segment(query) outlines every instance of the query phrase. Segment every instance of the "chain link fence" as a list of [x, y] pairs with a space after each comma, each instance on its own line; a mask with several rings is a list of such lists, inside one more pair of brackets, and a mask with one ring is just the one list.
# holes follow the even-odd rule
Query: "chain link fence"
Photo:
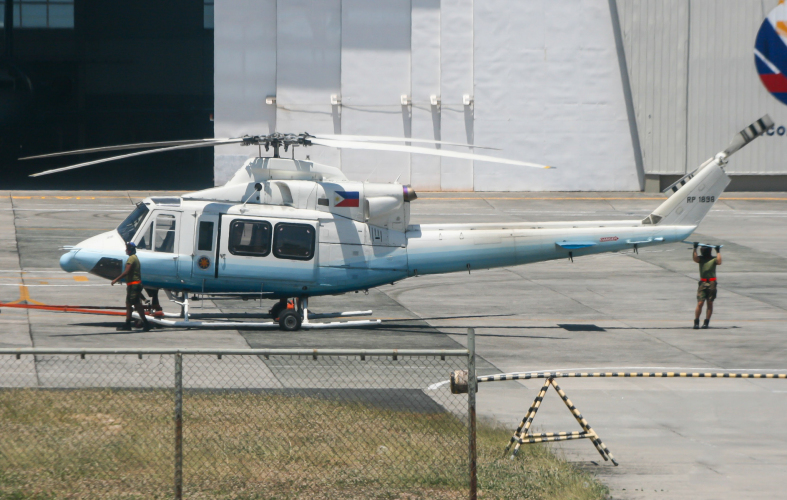
[[0, 497], [13, 498], [191, 498], [467, 498], [471, 482], [468, 440], [471, 423], [467, 394], [453, 395], [445, 381], [453, 370], [466, 370], [472, 358], [467, 350], [441, 351], [333, 351], [291, 350], [208, 351], [168, 350], [81, 351], [26, 349], [11, 353], [0, 350]]

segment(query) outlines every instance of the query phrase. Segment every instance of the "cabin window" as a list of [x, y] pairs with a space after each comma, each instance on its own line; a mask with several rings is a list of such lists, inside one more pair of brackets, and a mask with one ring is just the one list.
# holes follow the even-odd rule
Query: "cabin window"
[[155, 238], [155, 251], [158, 252], [174, 253], [175, 238], [176, 232], [176, 223], [175, 216], [166, 214], [161, 214], [156, 217]]
[[139, 203], [133, 212], [118, 226], [117, 230], [124, 242], [132, 241], [137, 231], [147, 215], [149, 211], [148, 207], [144, 203]]
[[198, 251], [212, 251], [213, 249], [212, 242], [213, 244], [213, 236], [214, 222], [210, 221], [201, 221], [199, 225], [198, 238]]
[[153, 222], [151, 221], [148, 225], [143, 231], [142, 236], [137, 246], [138, 249], [150, 250], [152, 249], [153, 233]]
[[280, 223], [276, 225], [273, 247], [274, 254], [277, 258], [299, 260], [309, 260], [314, 256], [315, 238], [315, 229], [310, 225], [302, 224]]
[[265, 257], [270, 253], [271, 237], [271, 224], [264, 221], [236, 220], [231, 223], [228, 247], [229, 251], [234, 255]]

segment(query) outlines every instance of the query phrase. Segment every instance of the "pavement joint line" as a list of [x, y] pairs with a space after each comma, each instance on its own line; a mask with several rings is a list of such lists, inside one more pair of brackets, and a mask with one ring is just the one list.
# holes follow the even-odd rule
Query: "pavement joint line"
[[[554, 201], [565, 200], [596, 201], [640, 200], [665, 200], [665, 197], [607, 197], [603, 198], [593, 197], [491, 197], [487, 198], [483, 197], [431, 197], [419, 196], [419, 200], [440, 201], [469, 200], [487, 201], [502, 200], [550, 200]], [[721, 200], [734, 201], [787, 201], [787, 197], [783, 198], [779, 197], [768, 197], [764, 198], [750, 197], [736, 197], [734, 198], [721, 198]]]
[[[554, 201], [563, 200], [596, 201], [642, 200], [664, 200], [664, 197], [606, 197], [602, 198], [594, 197], [428, 197], [422, 196], [418, 198], [424, 200], [435, 201], [476, 200], [483, 201], [506, 200], [550, 200]], [[83, 200], [88, 201], [100, 199], [128, 199], [133, 202], [134, 199], [143, 199], [148, 196], [134, 196], [130, 195], [124, 196], [20, 196], [18, 195], [10, 197], [15, 200]], [[787, 197], [765, 197], [761, 198], [755, 197], [734, 197], [730, 198], [723, 198], [719, 201], [787, 201]]]
[[[25, 284], [25, 286], [30, 287], [99, 287], [108, 286], [105, 284], [45, 284]], [[0, 283], [0, 286], [20, 286], [20, 283]], [[36, 279], [35, 277], [31, 279]]]
[[45, 230], [48, 231], [52, 230], [73, 231], [77, 230], [94, 231], [98, 231], [103, 232], [110, 231], [115, 228], [106, 229], [96, 228], [75, 228], [71, 227], [67, 228], [61, 228], [39, 227], [18, 227], [17, 230], [28, 231], [41, 231]]
[[[14, 243], [16, 250], [18, 269], [23, 271], [22, 254], [20, 251], [19, 240], [17, 233], [17, 221], [16, 212], [12, 210], [11, 219], [11, 225], [13, 232]], [[31, 317], [29, 310], [25, 310], [26, 326], [28, 340], [31, 347], [35, 347], [35, 342], [33, 333], [33, 329], [31, 321]], [[35, 374], [36, 386], [40, 386], [41, 382], [38, 365], [34, 360], [33, 365], [33, 370]], [[23, 285], [20, 288], [20, 299], [28, 295], [27, 287]], [[16, 208], [13, 199], [9, 192], [9, 203], [12, 209]], [[20, 279], [24, 284], [24, 275], [20, 273]]]
[[[655, 335], [650, 333], [645, 329], [634, 326], [622, 320], [617, 320], [618, 322], [651, 338], [683, 353], [689, 356], [692, 356], [703, 361], [703, 362], [710, 363], [710, 361], [705, 359], [698, 355], [694, 354]], [[549, 286], [542, 282], [541, 286], [550, 290], [571, 300], [572, 300], [581, 306], [590, 309], [603, 316], [604, 313], [593, 307], [585, 304], [578, 299], [568, 295]], [[518, 273], [511, 268], [504, 268], [507, 270], [535, 284], [531, 279]]]
[[[739, 297], [743, 297], [765, 305], [779, 309], [783, 311], [787, 311], [787, 308], [767, 302], [758, 297], [747, 295], [736, 290], [725, 287], [719, 287], [724, 290], [733, 294]], [[638, 258], [635, 254], [623, 254], [644, 263], [649, 264], [681, 277], [684, 277], [693, 281], [697, 279], [680, 271], [669, 269], [657, 263]], [[699, 238], [705, 238], [705, 235], [695, 232], [694, 235]]]

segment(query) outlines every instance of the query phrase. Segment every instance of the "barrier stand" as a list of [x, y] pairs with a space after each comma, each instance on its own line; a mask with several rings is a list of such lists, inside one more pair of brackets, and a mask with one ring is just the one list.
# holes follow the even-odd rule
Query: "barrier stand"
[[[547, 379], [544, 383], [536, 398], [518, 427], [504, 451], [504, 456], [507, 454], [511, 447], [523, 434], [527, 437], [530, 426], [547, 391], [551, 382], [551, 379]], [[511, 458], [517, 456], [521, 442], [517, 442]]]
[[[565, 392], [557, 385], [553, 378], [549, 377], [546, 380], [530, 408], [512, 437], [504, 452], [505, 455], [514, 443], [516, 443], [511, 459], [517, 455], [521, 445], [545, 442], [551, 442], [576, 439], [590, 439], [594, 446], [605, 461], [611, 460], [616, 467], [619, 463], [614, 459], [608, 449], [593, 430], [587, 421], [567, 396]], [[531, 434], [527, 433], [550, 385], [552, 385], [584, 431]]]
[[[517, 455], [520, 445], [525, 444], [580, 439], [590, 439], [604, 460], [611, 460], [615, 466], [619, 465], [610, 452], [586, 420], [554, 380], [556, 378], [707, 378], [730, 379], [787, 379], [787, 373], [766, 372], [743, 369], [731, 369], [720, 371], [692, 372], [686, 371], [627, 372], [623, 371], [580, 372], [542, 371], [495, 374], [477, 377], [477, 383], [515, 380], [546, 379], [539, 393], [512, 437], [504, 452], [504, 456], [515, 442], [516, 444], [511, 459]], [[584, 431], [532, 434], [527, 433], [548, 389], [552, 385]], [[450, 382], [451, 392], [455, 394], [467, 393], [468, 387], [468, 371], [456, 371], [451, 374]]]
[[582, 428], [585, 430], [586, 434], [584, 437], [589, 438], [606, 462], [606, 460], [611, 460], [615, 467], [619, 465], [607, 448], [592, 429], [587, 421], [569, 399], [566, 394], [554, 381], [554, 379], [550, 378], [550, 382]]

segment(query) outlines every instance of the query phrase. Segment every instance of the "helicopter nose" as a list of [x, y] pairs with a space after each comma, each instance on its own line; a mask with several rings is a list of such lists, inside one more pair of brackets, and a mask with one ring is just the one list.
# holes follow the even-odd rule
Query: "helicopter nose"
[[82, 270], [77, 261], [75, 257], [79, 251], [78, 249], [74, 250], [71, 250], [67, 253], [61, 256], [60, 261], [59, 260], [61, 269], [67, 272], [73, 272]]
[[100, 258], [100, 256], [94, 255], [89, 251], [85, 251], [78, 248], [72, 250], [60, 257], [60, 268], [67, 272], [89, 272]]
[[122, 239], [116, 231], [110, 231], [92, 237], [79, 243], [72, 248], [60, 258], [60, 268], [67, 272], [89, 272], [93, 271], [95, 267], [104, 257], [119, 258], [123, 258], [125, 246]]

